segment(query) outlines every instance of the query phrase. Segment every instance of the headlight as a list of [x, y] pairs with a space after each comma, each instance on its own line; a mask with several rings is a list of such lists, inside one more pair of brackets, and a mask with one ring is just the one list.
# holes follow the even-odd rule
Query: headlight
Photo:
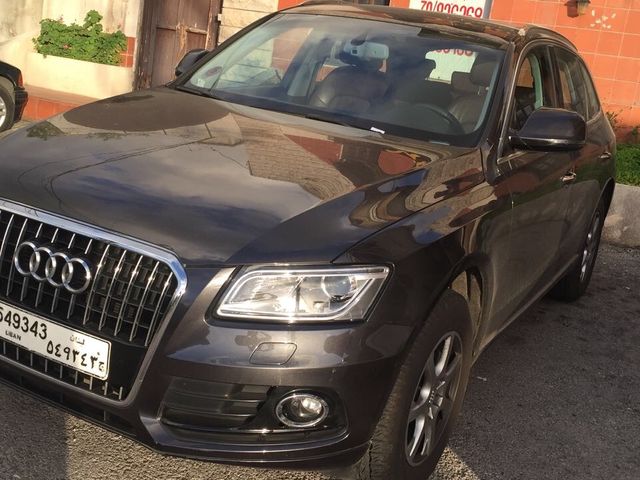
[[304, 269], [288, 268], [258, 268], [246, 271], [233, 282], [217, 308], [217, 316], [228, 317], [289, 322], [340, 321], [363, 320], [389, 273], [389, 268], [377, 266], [375, 267], [336, 267], [320, 269], [308, 268]]

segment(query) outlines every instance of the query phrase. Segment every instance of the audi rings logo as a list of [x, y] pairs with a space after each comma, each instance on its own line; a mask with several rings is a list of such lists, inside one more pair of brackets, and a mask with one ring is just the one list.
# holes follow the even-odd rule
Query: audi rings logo
[[72, 294], [80, 294], [86, 291], [89, 287], [93, 278], [91, 267], [88, 261], [63, 251], [57, 251], [53, 245], [39, 245], [33, 241], [25, 241], [18, 246], [13, 257], [13, 262], [17, 271], [25, 277], [29, 276], [40, 282], [47, 282], [57, 288], [63, 288]]

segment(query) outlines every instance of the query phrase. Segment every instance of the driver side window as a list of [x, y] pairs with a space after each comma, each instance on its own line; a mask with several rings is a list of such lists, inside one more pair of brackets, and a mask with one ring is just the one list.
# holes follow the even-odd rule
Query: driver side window
[[542, 107], [553, 107], [553, 97], [552, 72], [549, 54], [547, 47], [540, 47], [534, 49], [528, 53], [521, 65], [517, 75], [514, 102], [511, 125], [511, 129], [518, 132], [524, 125], [532, 112]]

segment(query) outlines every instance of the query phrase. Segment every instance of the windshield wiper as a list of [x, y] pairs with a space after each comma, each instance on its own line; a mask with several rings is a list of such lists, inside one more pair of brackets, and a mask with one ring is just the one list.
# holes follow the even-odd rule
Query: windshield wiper
[[307, 114], [303, 114], [304, 118], [325, 122], [339, 125], [349, 127], [360, 129], [367, 130], [366, 128], [359, 126], [337, 119], [333, 117], [321, 114], [313, 113], [309, 113]]

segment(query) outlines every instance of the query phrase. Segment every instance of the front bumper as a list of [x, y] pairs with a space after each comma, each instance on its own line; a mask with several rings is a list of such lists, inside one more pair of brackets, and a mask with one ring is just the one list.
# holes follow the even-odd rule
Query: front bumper
[[14, 121], [17, 122], [21, 120], [25, 108], [27, 104], [29, 98], [28, 93], [24, 88], [18, 87], [15, 91], [15, 104]]
[[[222, 286], [215, 270], [195, 269], [188, 272], [189, 285], [158, 343], [149, 348], [147, 368], [142, 368], [131, 392], [123, 401], [108, 399], [57, 381], [14, 361], [0, 356], [0, 381], [42, 398], [86, 419], [134, 439], [154, 450], [169, 454], [228, 463], [307, 469], [333, 468], [354, 463], [364, 454], [393, 382], [395, 367], [410, 334], [410, 328], [370, 321], [362, 324], [322, 329], [315, 327], [271, 327], [263, 325], [207, 320], [209, 308]], [[330, 402], [333, 414], [323, 426], [310, 431], [290, 431], [274, 422], [274, 404], [289, 392], [300, 389], [319, 393]], [[283, 350], [289, 358], [279, 357], [277, 345], [294, 345]], [[260, 345], [270, 345], [277, 355], [255, 355], [269, 350]]]

